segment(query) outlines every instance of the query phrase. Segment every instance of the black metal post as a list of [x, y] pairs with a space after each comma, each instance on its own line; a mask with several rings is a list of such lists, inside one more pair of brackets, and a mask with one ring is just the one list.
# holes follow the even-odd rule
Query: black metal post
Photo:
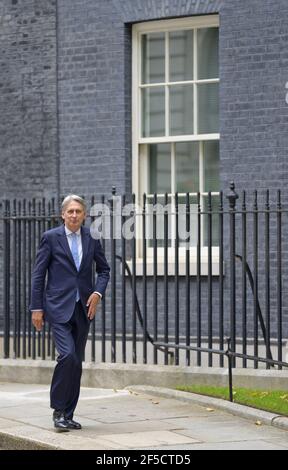
[[121, 307], [122, 311], [122, 359], [123, 363], [126, 363], [126, 275], [125, 271], [126, 253], [126, 240], [124, 235], [122, 232], [122, 228], [125, 222], [125, 216], [123, 213], [123, 209], [126, 203], [126, 196], [122, 194], [121, 203], [122, 208], [121, 211], [121, 252], [122, 256], [121, 273], [121, 279], [122, 303]]
[[[28, 208], [28, 214], [29, 218], [28, 223], [28, 234], [27, 232], [28, 240], [28, 252], [29, 256], [28, 271], [28, 289], [29, 293], [28, 295], [29, 303], [30, 305], [31, 295], [31, 288], [32, 266], [32, 255], [31, 257], [32, 251], [32, 205], [31, 201], [29, 201]], [[28, 319], [28, 357], [32, 357], [32, 338], [31, 333], [32, 329], [31, 314], [29, 314]]]
[[[212, 349], [213, 324], [212, 323], [213, 316], [212, 307], [212, 298], [213, 294], [212, 289], [212, 201], [211, 192], [208, 192], [208, 209], [207, 214], [208, 250], [208, 309], [208, 348]], [[213, 366], [213, 357], [212, 353], [209, 353], [208, 358], [208, 366], [211, 367]]]
[[[40, 244], [41, 237], [42, 233], [42, 229], [41, 212], [41, 203], [42, 202], [38, 201], [38, 205], [37, 222], [37, 242], [36, 251], [37, 251]], [[41, 356], [41, 332], [38, 332], [37, 335], [37, 352], [38, 356]]]
[[115, 204], [116, 188], [112, 186], [112, 196], [110, 200], [110, 206], [111, 210], [110, 215], [110, 225], [111, 247], [111, 362], [114, 363], [116, 362], [116, 241], [114, 236], [115, 230]]
[[[266, 193], [265, 218], [265, 312], [266, 334], [265, 342], [266, 344], [266, 358], [268, 358], [270, 353], [270, 214], [269, 193], [268, 189]], [[270, 369], [270, 364], [266, 363], [266, 369]]]
[[132, 194], [132, 204], [133, 208], [131, 212], [131, 217], [133, 217], [133, 228], [134, 232], [132, 240], [132, 359], [134, 364], [138, 363], [137, 362], [137, 310], [136, 303], [137, 305], [136, 292], [136, 207], [135, 202], [136, 204], [136, 199], [135, 194]]
[[[158, 194], [154, 193], [153, 200], [153, 220], [152, 225], [153, 229], [153, 328], [154, 332], [153, 337], [155, 343], [158, 339], [158, 290], [157, 267], [158, 260], [157, 251], [158, 247], [157, 240], [157, 195]], [[154, 347], [154, 364], [158, 363], [157, 347]]]
[[142, 252], [143, 260], [143, 363], [147, 365], [147, 306], [147, 247], [146, 226], [146, 222], [147, 210], [146, 212], [147, 197], [144, 192], [143, 199], [142, 225], [142, 246], [143, 254]]
[[201, 316], [202, 318], [201, 312], [202, 314], [201, 303], [201, 246], [202, 248], [201, 237], [202, 232], [201, 229], [202, 218], [201, 209], [201, 199], [199, 191], [197, 197], [197, 204], [198, 208], [197, 219], [197, 348], [200, 348], [197, 352], [197, 366], [201, 367], [201, 353], [200, 349], [202, 344], [202, 337], [201, 339], [202, 331], [202, 327], [201, 323], [202, 321]]
[[[254, 290], [253, 305], [254, 327], [254, 356], [258, 358], [258, 314], [257, 310], [258, 292], [258, 232], [258, 194], [255, 190], [254, 194], [253, 227], [253, 250], [254, 272]], [[258, 367], [258, 363], [256, 359], [254, 362], [254, 368], [257, 369]]]
[[13, 211], [12, 215], [13, 219], [13, 230], [12, 241], [13, 263], [12, 267], [13, 285], [13, 307], [14, 311], [13, 318], [13, 359], [17, 358], [17, 327], [18, 323], [17, 318], [17, 307], [18, 309], [17, 300], [18, 300], [17, 293], [18, 282], [17, 261], [17, 223], [16, 214], [17, 216], [16, 207], [16, 201], [14, 198], [13, 203]]
[[[91, 329], [91, 361], [95, 363], [96, 357], [96, 317], [94, 317], [92, 322]], [[95, 264], [94, 266], [93, 264], [94, 268], [92, 272], [92, 285], [95, 285]], [[95, 204], [95, 198], [93, 195], [91, 198], [91, 204], [90, 206], [92, 209]], [[91, 225], [95, 221], [95, 217], [91, 216]]]
[[[222, 350], [224, 349], [224, 275], [223, 271], [224, 257], [224, 243], [223, 236], [224, 228], [223, 230], [224, 225], [223, 204], [223, 192], [220, 192], [219, 213], [219, 349]], [[220, 367], [224, 367], [224, 359], [223, 355], [220, 355]]]
[[[35, 198], [33, 198], [32, 203], [32, 230], [31, 237], [32, 251], [31, 249], [32, 264], [34, 264], [34, 262], [36, 255], [36, 206], [36, 202]], [[32, 333], [32, 359], [36, 359], [36, 330], [31, 323]]]
[[[101, 302], [101, 358], [102, 362], [106, 362], [106, 296], [104, 296]], [[109, 219], [108, 221], [109, 215], [103, 214], [102, 215], [102, 226], [107, 227], [105, 226], [109, 223]], [[105, 239], [105, 237], [103, 237], [102, 242], [102, 247], [105, 253], [106, 244]], [[102, 206], [104, 206], [105, 202], [105, 197], [106, 196], [102, 195], [101, 200]]]
[[[45, 317], [43, 327], [41, 333], [41, 340], [42, 338], [41, 345], [41, 356], [42, 360], [45, 360], [46, 356], [46, 326]], [[44, 197], [42, 200], [42, 209], [41, 213], [42, 217], [41, 229], [41, 233], [39, 233], [39, 238], [41, 237], [45, 230], [46, 210], [46, 200]]]
[[[179, 308], [179, 215], [178, 210], [179, 212], [178, 199], [178, 192], [175, 195], [175, 344], [179, 344], [180, 325]], [[175, 365], [179, 365], [179, 349], [176, 349], [175, 354]]]
[[[226, 196], [229, 202], [229, 208], [230, 230], [230, 322], [231, 344], [231, 348], [234, 353], [236, 350], [236, 270], [235, 265], [236, 243], [235, 235], [236, 229], [236, 202], [239, 196], [235, 191], [235, 186], [234, 182], [230, 182], [230, 191]], [[232, 363], [235, 368], [235, 360], [233, 357]]]
[[21, 235], [23, 249], [22, 252], [23, 263], [22, 264], [22, 279], [23, 283], [21, 312], [23, 312], [23, 316], [22, 349], [22, 357], [26, 360], [26, 343], [27, 321], [27, 312], [28, 308], [27, 303], [27, 278], [26, 274], [27, 270], [27, 250], [26, 227], [27, 222], [26, 217], [26, 198], [23, 201], [23, 214], [22, 231], [21, 229], [22, 237]]
[[[277, 329], [278, 351], [278, 361], [282, 361], [282, 213], [281, 192], [282, 191], [278, 190], [277, 195]], [[279, 365], [279, 370], [283, 369]]]
[[[164, 212], [164, 342], [168, 344], [168, 320], [169, 316], [168, 301], [168, 208], [167, 210], [168, 202], [168, 195], [169, 194], [165, 193], [164, 202], [165, 207]], [[165, 349], [164, 358], [164, 364], [168, 366], [168, 349]]]
[[[247, 251], [247, 223], [246, 200], [246, 193], [247, 192], [243, 191], [242, 202], [242, 260], [243, 258], [242, 267], [242, 343], [243, 341], [242, 347], [242, 351], [245, 356], [247, 353], [247, 282], [246, 273]], [[247, 361], [245, 357], [243, 359], [243, 368], [247, 368]]]
[[[47, 354], [50, 358], [51, 355], [52, 337], [51, 326], [49, 322], [48, 324], [47, 343]], [[52, 201], [48, 201], [48, 230], [52, 229]]]
[[[186, 234], [188, 234], [186, 241], [186, 255], [185, 259], [186, 263], [185, 276], [186, 300], [185, 312], [186, 330], [186, 346], [190, 346], [190, 296], [191, 298], [190, 291], [190, 197], [189, 193], [186, 193]], [[186, 366], [190, 366], [190, 352], [187, 348], [186, 353]]]
[[17, 272], [17, 288], [16, 292], [17, 302], [16, 300], [17, 308], [16, 314], [17, 322], [16, 331], [17, 336], [16, 353], [17, 358], [20, 358], [21, 354], [21, 294], [22, 290], [21, 281], [22, 264], [21, 239], [21, 219], [22, 205], [22, 201], [18, 201], [18, 208], [16, 205], [16, 245], [17, 253], [16, 258], [18, 263], [16, 268]]
[[4, 242], [4, 271], [3, 275], [4, 285], [4, 297], [3, 301], [4, 313], [4, 358], [9, 358], [10, 354], [10, 203], [7, 199], [4, 202], [4, 230], [3, 234]]
[[229, 398], [230, 402], [233, 402], [233, 359], [234, 359], [232, 355], [231, 354], [231, 338], [228, 338], [227, 340], [227, 344], [228, 346], [226, 354], [228, 361], [228, 367], [229, 387]]

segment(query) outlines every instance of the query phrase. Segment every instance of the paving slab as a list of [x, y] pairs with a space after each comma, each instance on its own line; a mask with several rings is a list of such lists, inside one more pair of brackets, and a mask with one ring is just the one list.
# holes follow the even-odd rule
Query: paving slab
[[[187, 445], [177, 445], [173, 447], [173, 451], [188, 451], [205, 451], [210, 450], [214, 451], [231, 450], [245, 450], [243, 451], [252, 450], [270, 451], [273, 450], [287, 450], [287, 448], [276, 443], [272, 443], [268, 441], [234, 441], [236, 442], [214, 443], [203, 443], [199, 444]], [[158, 451], [166, 451], [167, 447], [148, 447], [141, 450]]]
[[107, 389], [82, 388], [75, 418], [81, 422], [83, 430], [59, 434], [53, 429], [52, 411], [49, 407], [49, 387], [44, 385], [0, 383], [0, 448], [8, 449], [107, 450], [186, 450], [231, 449], [288, 450], [288, 433], [286, 429], [280, 429], [263, 423], [256, 425], [256, 421], [249, 413], [247, 418], [235, 415], [225, 409], [219, 409], [202, 400], [196, 403], [181, 400], [172, 394], [163, 396], [154, 390], [141, 390], [141, 387], [123, 390]]

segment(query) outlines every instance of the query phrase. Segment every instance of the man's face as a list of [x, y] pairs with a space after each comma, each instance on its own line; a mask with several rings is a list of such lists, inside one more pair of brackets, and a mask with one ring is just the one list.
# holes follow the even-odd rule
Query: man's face
[[76, 232], [81, 226], [86, 217], [86, 214], [82, 205], [76, 201], [71, 201], [66, 207], [64, 211], [62, 213], [62, 218], [64, 221], [66, 227], [73, 232]]

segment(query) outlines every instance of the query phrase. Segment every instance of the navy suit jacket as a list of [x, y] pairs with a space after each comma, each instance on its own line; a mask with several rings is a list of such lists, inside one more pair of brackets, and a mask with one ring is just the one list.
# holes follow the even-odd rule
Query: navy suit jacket
[[[64, 225], [44, 232], [37, 255], [32, 277], [32, 284], [30, 310], [44, 310], [46, 319], [51, 323], [65, 323], [69, 321], [74, 312], [77, 289], [85, 312], [87, 311], [86, 303], [90, 295], [95, 291], [104, 295], [110, 276], [110, 269], [105, 257], [100, 241], [92, 238], [89, 229], [82, 226], [81, 231], [83, 255], [79, 271], [77, 271], [67, 239]], [[92, 273], [93, 259], [96, 263], [97, 280], [95, 285], [93, 285], [92, 278]]]

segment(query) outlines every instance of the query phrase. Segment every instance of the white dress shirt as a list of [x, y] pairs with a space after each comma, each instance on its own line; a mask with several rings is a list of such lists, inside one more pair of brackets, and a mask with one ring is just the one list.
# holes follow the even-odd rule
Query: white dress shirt
[[[81, 229], [80, 229], [75, 232], [77, 236], [78, 255], [79, 259], [79, 265], [81, 265], [82, 258], [83, 254], [82, 244], [81, 233]], [[71, 231], [65, 226], [65, 231], [70, 250], [72, 250], [72, 236], [70, 236], [74, 233]]]

